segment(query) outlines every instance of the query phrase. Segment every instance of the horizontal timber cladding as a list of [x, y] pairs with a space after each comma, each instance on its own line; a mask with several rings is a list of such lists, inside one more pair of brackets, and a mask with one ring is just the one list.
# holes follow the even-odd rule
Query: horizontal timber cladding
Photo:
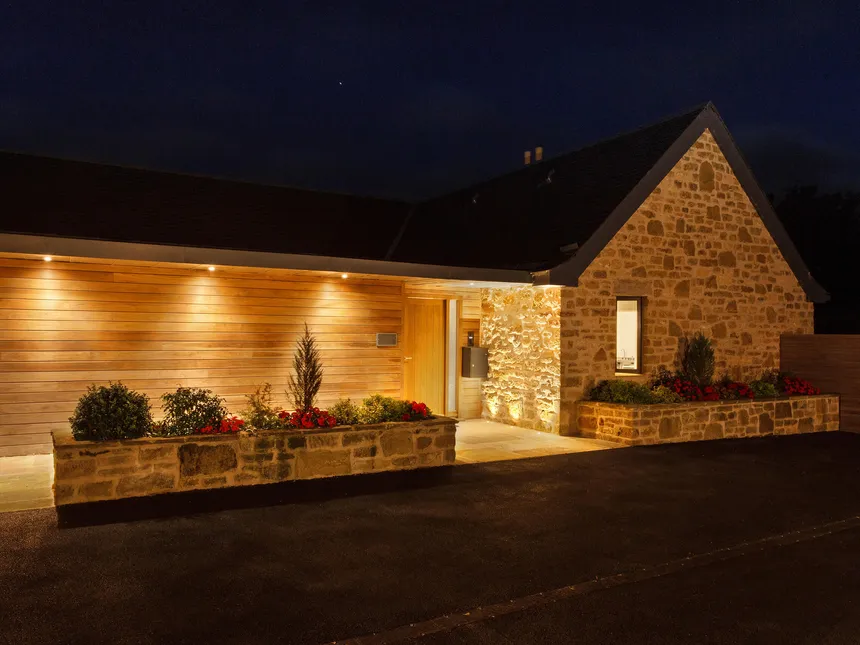
[[[483, 378], [465, 378], [460, 375], [458, 393], [458, 417], [462, 419], [480, 418], [482, 411], [482, 388]], [[480, 337], [480, 320], [464, 320], [460, 323], [460, 337], [459, 342], [461, 348], [467, 346], [469, 332], [474, 333], [474, 346], [481, 346]], [[462, 363], [462, 351], [458, 348], [458, 360], [457, 373], [461, 375]]]
[[467, 320], [481, 320], [481, 292], [479, 288], [465, 286], [461, 283], [456, 283], [452, 281], [432, 280], [414, 280], [406, 283], [405, 292], [407, 297], [439, 299], [459, 299], [461, 304], [460, 318]]
[[780, 363], [781, 369], [808, 380], [823, 391], [835, 392], [840, 395], [841, 429], [853, 432], [860, 432], [860, 335], [785, 334], [781, 338], [781, 350]]
[[158, 396], [181, 385], [209, 388], [225, 398], [230, 412], [241, 413], [247, 393], [264, 380], [272, 383], [278, 405], [286, 405], [286, 391], [296, 339], [306, 321], [318, 340], [326, 373], [319, 403], [325, 407], [344, 395], [357, 400], [376, 392], [391, 396], [401, 396], [401, 347], [376, 348], [377, 332], [402, 333], [404, 282], [396, 279], [347, 278], [310, 272], [260, 271], [219, 267], [215, 272], [182, 266], [143, 266], [92, 261], [55, 262], [17, 258], [0, 258], [0, 456], [51, 451], [51, 431], [68, 432], [68, 418], [88, 384], [120, 381], [152, 398], [154, 417], [161, 417]]

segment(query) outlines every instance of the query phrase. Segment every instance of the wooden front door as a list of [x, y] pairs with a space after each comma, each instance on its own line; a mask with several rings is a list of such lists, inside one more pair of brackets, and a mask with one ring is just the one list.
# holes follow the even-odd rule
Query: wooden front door
[[404, 391], [406, 399], [425, 402], [435, 414], [444, 414], [445, 370], [445, 309], [443, 300], [407, 299], [405, 314], [404, 345]]

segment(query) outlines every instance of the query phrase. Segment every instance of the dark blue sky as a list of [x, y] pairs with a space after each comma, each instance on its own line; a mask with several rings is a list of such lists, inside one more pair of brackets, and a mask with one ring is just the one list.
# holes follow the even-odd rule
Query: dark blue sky
[[860, 188], [860, 13], [855, 2], [544, 2], [319, 2], [276, 2], [271, 10], [246, 8], [259, 3], [207, 1], [93, 2], [20, 0], [0, 5], [0, 148], [352, 192], [413, 197], [434, 194], [519, 166], [524, 149], [543, 144], [549, 156], [690, 108], [712, 99], [769, 191], [797, 182]]

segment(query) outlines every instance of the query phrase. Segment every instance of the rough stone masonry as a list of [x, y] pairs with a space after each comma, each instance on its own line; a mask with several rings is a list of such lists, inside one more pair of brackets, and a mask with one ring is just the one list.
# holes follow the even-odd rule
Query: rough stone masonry
[[[710, 133], [706, 130], [581, 275], [577, 287], [495, 289], [482, 291], [482, 337], [490, 352], [491, 374], [485, 385], [485, 417], [566, 434], [576, 434], [576, 405], [591, 382], [615, 377], [615, 336], [616, 296], [643, 296], [643, 375], [622, 377], [642, 381], [660, 364], [671, 368], [676, 360], [680, 337], [702, 331], [713, 339], [718, 375], [724, 372], [737, 379], [753, 380], [766, 368], [779, 366], [779, 335], [813, 332], [813, 307]], [[540, 413], [551, 405], [540, 400], [544, 393], [558, 397], [559, 418], [547, 424]], [[557, 371], [561, 376], [557, 395], [550, 386], [541, 389], [541, 397], [529, 393]], [[533, 328], [539, 321], [543, 329], [559, 329], [559, 334], [528, 333], [520, 342], [516, 335]], [[504, 403], [526, 401], [519, 419]]]
[[704, 402], [691, 402], [679, 404], [650, 405], [617, 404], [587, 401], [579, 404], [578, 430], [580, 435], [631, 445], [651, 444], [758, 436], [797, 434], [839, 430], [839, 397], [835, 395], [818, 395], [775, 399]]
[[54, 436], [55, 505], [115, 499], [189, 490], [218, 488], [365, 473], [449, 465], [455, 462], [456, 421], [443, 416], [424, 421], [336, 427], [328, 429], [246, 432], [230, 435], [194, 435], [183, 437], [158, 437], [106, 442], [80, 442], [69, 436]]

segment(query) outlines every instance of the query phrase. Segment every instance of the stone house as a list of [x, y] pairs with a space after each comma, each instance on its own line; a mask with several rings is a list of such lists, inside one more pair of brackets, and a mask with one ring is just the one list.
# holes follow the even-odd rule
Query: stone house
[[[286, 384], [295, 337], [307, 321], [321, 344], [326, 370], [321, 404], [378, 393], [425, 400], [435, 411], [461, 418], [484, 417], [561, 434], [576, 434], [576, 403], [590, 381], [614, 376], [642, 380], [656, 366], [673, 362], [680, 337], [701, 329], [714, 338], [720, 369], [745, 379], [779, 363], [779, 335], [813, 332], [813, 305], [828, 296], [809, 274], [712, 105], [418, 204], [350, 196], [6, 153], [0, 154], [0, 187], [10, 214], [0, 226], [0, 456], [50, 451], [50, 432], [65, 432], [76, 401], [89, 383], [121, 380], [153, 398], [178, 385], [211, 387], [237, 412], [254, 385], [269, 380], [278, 391]], [[490, 361], [487, 379], [463, 375], [460, 346], [485, 346]]]
[[[703, 330], [715, 344], [718, 371], [739, 379], [755, 379], [765, 368], [778, 367], [781, 334], [813, 334], [813, 303], [827, 301], [827, 293], [814, 281], [715, 109], [709, 104], [702, 109], [572, 154], [600, 157], [608, 153], [610, 170], [586, 186], [575, 185], [556, 207], [572, 221], [561, 237], [573, 256], [537, 276], [538, 287], [486, 290], [482, 297], [484, 338], [489, 346], [493, 374], [485, 386], [486, 415], [504, 421], [576, 435], [576, 407], [587, 385], [603, 378], [628, 378], [643, 382], [655, 367], [675, 364], [681, 337]], [[584, 213], [578, 205], [598, 202], [601, 208]], [[616, 156], [629, 154], [629, 166], [617, 160]], [[555, 160], [544, 163], [548, 174], [554, 170]], [[641, 154], [648, 147], [658, 158]], [[595, 185], [602, 193], [594, 200]]]

